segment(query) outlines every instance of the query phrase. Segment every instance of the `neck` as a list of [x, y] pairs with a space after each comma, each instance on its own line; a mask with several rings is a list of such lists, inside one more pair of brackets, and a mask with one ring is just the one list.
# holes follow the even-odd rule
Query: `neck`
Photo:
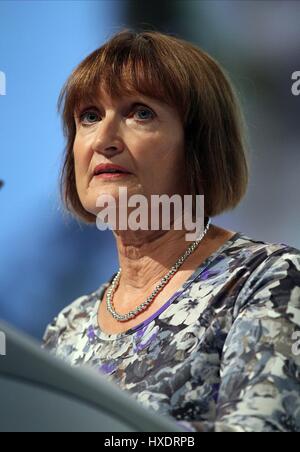
[[[186, 231], [170, 229], [169, 231], [139, 231], [138, 235], [136, 231], [114, 231], [118, 252], [119, 260], [119, 264], [122, 269], [122, 274], [120, 284], [120, 292], [125, 293], [136, 294], [140, 293], [141, 289], [150, 291], [168, 272], [182, 254], [184, 254], [192, 242], [186, 240]], [[212, 224], [207, 233], [200, 243], [198, 248], [205, 247], [205, 243], [208, 239], [212, 228]]]

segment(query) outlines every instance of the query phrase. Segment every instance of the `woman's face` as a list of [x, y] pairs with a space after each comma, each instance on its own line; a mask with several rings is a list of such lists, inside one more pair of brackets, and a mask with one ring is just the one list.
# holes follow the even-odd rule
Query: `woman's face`
[[[96, 215], [102, 209], [96, 206], [97, 197], [105, 193], [113, 196], [117, 203], [120, 187], [126, 187], [128, 192], [128, 198], [132, 195], [141, 194], [146, 196], [149, 201], [152, 194], [160, 195], [187, 194], [186, 187], [183, 177], [185, 170], [184, 130], [179, 116], [176, 110], [164, 103], [141, 95], [120, 98], [112, 101], [103, 90], [99, 90], [99, 96], [92, 105], [83, 103], [75, 116], [76, 126], [76, 135], [74, 143], [74, 153], [76, 184], [79, 197], [83, 206], [87, 211]], [[94, 177], [94, 170], [96, 166], [107, 163], [120, 165], [133, 174], [117, 179], [104, 179], [100, 177]]]

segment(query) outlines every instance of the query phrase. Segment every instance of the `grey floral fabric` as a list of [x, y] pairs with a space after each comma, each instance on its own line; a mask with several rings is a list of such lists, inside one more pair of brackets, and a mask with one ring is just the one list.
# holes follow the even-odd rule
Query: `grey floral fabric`
[[198, 267], [194, 273], [157, 313], [135, 328], [119, 335], [107, 335], [98, 327], [97, 314], [104, 291], [115, 275], [92, 293], [80, 297], [62, 311], [47, 328], [44, 335], [42, 347], [75, 366], [90, 366], [136, 398], [143, 405], [163, 415], [169, 415], [188, 430], [206, 432], [300, 432], [300, 250], [282, 243], [270, 243], [256, 240], [238, 232]]

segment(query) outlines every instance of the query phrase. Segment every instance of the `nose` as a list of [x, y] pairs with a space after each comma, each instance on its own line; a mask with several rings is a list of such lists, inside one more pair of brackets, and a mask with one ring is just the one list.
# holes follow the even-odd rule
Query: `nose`
[[122, 138], [120, 134], [120, 123], [117, 117], [113, 117], [111, 118], [107, 116], [106, 118], [99, 121], [92, 145], [92, 150], [95, 152], [105, 154], [110, 154], [119, 153], [123, 151], [124, 147], [124, 143]]

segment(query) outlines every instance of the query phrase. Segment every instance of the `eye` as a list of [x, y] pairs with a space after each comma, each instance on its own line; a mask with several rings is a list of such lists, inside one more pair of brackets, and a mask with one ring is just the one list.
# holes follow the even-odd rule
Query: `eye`
[[[134, 114], [135, 115], [139, 115], [140, 120], [139, 118], [136, 122], [143, 123], [152, 119], [154, 119], [155, 115], [155, 113], [148, 107], [138, 104], [137, 108], [134, 108], [137, 104], [136, 104], [132, 106], [131, 110]], [[79, 121], [81, 125], [85, 126], [89, 126], [94, 124], [101, 119], [100, 115], [99, 114], [96, 110], [90, 109], [85, 111], [79, 115]]]
[[[154, 114], [149, 108], [143, 107], [138, 107], [140, 108], [136, 109], [136, 114], [140, 114], [141, 116], [140, 115], [141, 120], [137, 120], [140, 122], [144, 122], [150, 120], [148, 119], [154, 119]], [[150, 114], [150, 118], [149, 117]]]
[[92, 110], [88, 110], [79, 115], [79, 119], [81, 124], [84, 125], [89, 125], [94, 123], [98, 121], [99, 117], [98, 118], [98, 113]]

